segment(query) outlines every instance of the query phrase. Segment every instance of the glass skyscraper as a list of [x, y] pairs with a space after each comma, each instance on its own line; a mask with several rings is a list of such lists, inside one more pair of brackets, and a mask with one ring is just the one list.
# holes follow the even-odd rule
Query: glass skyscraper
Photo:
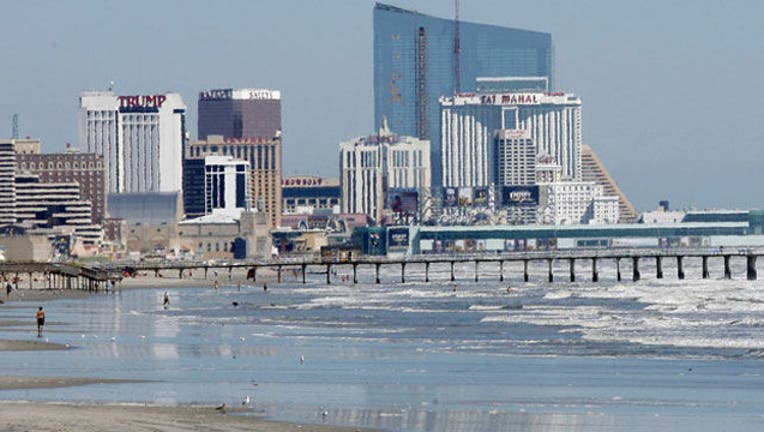
[[[375, 126], [380, 129], [385, 116], [392, 131], [399, 134], [414, 136], [431, 141], [432, 187], [440, 187], [442, 183], [439, 97], [453, 95], [456, 89], [455, 45], [454, 41], [455, 25], [453, 20], [434, 17], [377, 2], [374, 9], [374, 74]], [[551, 91], [552, 87], [553, 53], [551, 34], [507, 28], [491, 25], [460, 22], [460, 92], [472, 92], [476, 91], [476, 77], [545, 77]]]

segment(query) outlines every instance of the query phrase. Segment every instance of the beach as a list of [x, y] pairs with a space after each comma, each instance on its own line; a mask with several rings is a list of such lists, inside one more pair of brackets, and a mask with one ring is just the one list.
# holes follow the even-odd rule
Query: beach
[[[122, 430], [127, 432], [148, 430], [168, 432], [221, 430], [230, 431], [255, 431], [286, 432], [296, 431], [333, 432], [358, 431], [362, 429], [266, 421], [251, 415], [237, 415], [249, 410], [236, 407], [220, 410], [210, 406], [166, 406], [77, 404], [0, 401], [0, 416], [3, 420], [1, 430], [9, 432], [32, 430], [46, 432]], [[137, 381], [102, 378], [85, 378], [0, 375], [0, 390], [49, 389], [100, 384], [117, 384]], [[127, 278], [116, 286], [116, 290], [146, 289], [168, 289], [172, 288], [210, 286], [214, 281], [212, 272], [209, 279], [182, 279], [144, 274], [135, 278]], [[81, 290], [29, 289], [20, 288], [4, 299], [5, 303], [24, 302], [43, 303], [54, 300], [80, 298], [99, 295], [111, 295], [115, 293], [95, 293]], [[45, 351], [70, 349], [67, 345], [35, 340], [20, 340], [2, 339], [0, 343], [0, 352], [21, 351]], [[33, 317], [27, 322], [20, 319], [0, 320], [0, 327], [34, 326]], [[243, 277], [229, 280], [226, 273], [222, 283], [229, 284], [239, 281], [247, 285]], [[264, 282], [270, 279], [269, 275], [263, 275]]]
[[142, 432], [146, 431], [167, 432], [198, 431], [232, 431], [305, 432], [344, 432], [357, 431], [361, 429], [316, 425], [270, 422], [248, 416], [231, 415], [211, 407], [194, 407], [190, 406], [174, 407], [145, 406], [83, 405], [71, 404], [0, 402], [0, 416], [3, 420], [2, 430], [6, 432], [21, 432], [33, 430], [40, 432], [98, 432], [112, 430], [119, 430], [125, 432]]

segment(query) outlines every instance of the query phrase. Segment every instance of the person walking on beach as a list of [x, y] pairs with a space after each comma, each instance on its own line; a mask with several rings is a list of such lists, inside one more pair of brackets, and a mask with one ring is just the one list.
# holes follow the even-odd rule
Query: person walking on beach
[[167, 291], [164, 293], [163, 306], [165, 310], [169, 307], [170, 301], [170, 299]]
[[9, 297], [12, 291], [13, 291], [13, 287], [10, 281], [9, 280], [6, 286], [6, 297]]
[[44, 327], [45, 321], [45, 314], [41, 305], [38, 309], [36, 316], [38, 330], [38, 334], [37, 337], [42, 337], [43, 325]]

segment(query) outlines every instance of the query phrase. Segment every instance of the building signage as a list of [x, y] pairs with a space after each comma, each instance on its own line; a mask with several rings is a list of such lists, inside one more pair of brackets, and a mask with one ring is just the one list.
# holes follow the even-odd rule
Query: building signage
[[491, 94], [481, 95], [480, 98], [481, 104], [488, 104], [492, 105], [501, 104], [527, 105], [540, 104], [541, 102], [541, 94], [533, 93], [513, 93], [511, 94]]
[[282, 187], [308, 186], [321, 186], [324, 179], [317, 177], [289, 177], [282, 179]]
[[200, 92], [199, 97], [202, 100], [257, 100], [280, 99], [280, 91], [264, 89], [216, 89]]
[[232, 99], [233, 91], [232, 89], [217, 89], [201, 92], [199, 96], [201, 100], [228, 100]]
[[539, 187], [537, 186], [504, 186], [502, 189], [502, 203], [506, 206], [537, 206], [539, 203]]
[[388, 241], [387, 245], [389, 250], [402, 249], [408, 249], [409, 245], [409, 229], [401, 227], [397, 227], [393, 228], [388, 228]]
[[166, 95], [160, 94], [156, 95], [117, 96], [120, 103], [120, 109], [141, 108], [160, 108], [166, 99]]

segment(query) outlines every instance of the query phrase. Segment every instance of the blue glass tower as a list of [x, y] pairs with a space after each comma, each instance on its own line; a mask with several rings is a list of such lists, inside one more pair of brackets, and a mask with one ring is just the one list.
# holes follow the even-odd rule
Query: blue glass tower
[[[379, 129], [385, 116], [388, 120], [390, 129], [396, 133], [431, 140], [432, 186], [438, 189], [442, 181], [439, 96], [453, 95], [456, 89], [455, 45], [454, 41], [455, 25], [453, 20], [438, 18], [384, 4], [377, 3], [374, 8], [374, 73], [375, 125]], [[551, 34], [464, 22], [460, 26], [460, 92], [474, 92], [476, 77], [500, 77], [513, 76], [546, 77], [552, 90], [553, 49]]]

